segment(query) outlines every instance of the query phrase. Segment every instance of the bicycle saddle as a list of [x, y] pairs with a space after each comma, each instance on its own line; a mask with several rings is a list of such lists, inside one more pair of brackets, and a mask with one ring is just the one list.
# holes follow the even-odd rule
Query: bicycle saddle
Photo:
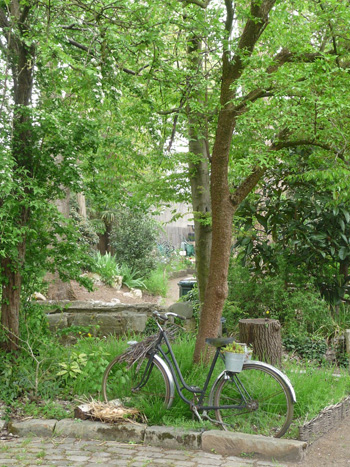
[[208, 344], [218, 348], [218, 347], [222, 347], [227, 345], [233, 342], [234, 340], [234, 338], [230, 337], [223, 337], [219, 338], [206, 338], [205, 341]]

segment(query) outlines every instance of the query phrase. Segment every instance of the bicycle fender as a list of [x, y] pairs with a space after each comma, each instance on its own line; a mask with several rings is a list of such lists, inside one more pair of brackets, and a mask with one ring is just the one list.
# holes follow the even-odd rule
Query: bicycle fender
[[[283, 380], [290, 392], [292, 399], [293, 403], [296, 403], [296, 395], [293, 387], [288, 377], [283, 372], [271, 365], [264, 362], [251, 360], [245, 364], [244, 364], [243, 368], [250, 364], [255, 364], [256, 366], [260, 366], [271, 370], [277, 374]], [[213, 384], [209, 396], [209, 404], [213, 406], [213, 400], [217, 385], [219, 381], [223, 377], [225, 377], [226, 371], [224, 370], [217, 378]]]
[[153, 359], [157, 361], [164, 370], [169, 382], [170, 394], [169, 402], [166, 408], [169, 409], [172, 405], [175, 395], [175, 385], [173, 376], [166, 362], [157, 354], [155, 355], [154, 355]]

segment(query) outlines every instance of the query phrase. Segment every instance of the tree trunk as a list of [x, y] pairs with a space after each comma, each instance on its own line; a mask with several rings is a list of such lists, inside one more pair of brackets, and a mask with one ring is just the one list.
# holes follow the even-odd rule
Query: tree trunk
[[[258, 2], [251, 2], [250, 16], [245, 25], [239, 38], [235, 55], [228, 49], [224, 50], [222, 58], [222, 71], [220, 97], [220, 107], [212, 156], [211, 169], [212, 230], [212, 244], [208, 279], [194, 354], [194, 362], [198, 363], [202, 360], [208, 361], [208, 355], [205, 344], [205, 337], [216, 337], [219, 330], [221, 316], [228, 289], [227, 280], [231, 247], [232, 225], [234, 212], [242, 201], [253, 189], [264, 173], [264, 169], [256, 168], [251, 173], [239, 186], [231, 196], [230, 192], [228, 178], [230, 150], [233, 132], [235, 128], [238, 115], [244, 111], [239, 105], [235, 110], [233, 102], [236, 96], [236, 91], [240, 86], [237, 82], [241, 76], [245, 66], [245, 62], [241, 57], [251, 54], [268, 22], [268, 15], [274, 4], [275, 0], [262, 0]], [[227, 37], [232, 33], [234, 14], [232, 2], [225, 2], [227, 13], [225, 25]]]
[[[194, 214], [195, 239], [196, 274], [199, 293], [199, 300], [201, 304], [204, 300], [205, 292], [208, 280], [210, 255], [211, 248], [212, 232], [210, 218], [211, 211], [210, 190], [209, 173], [208, 160], [205, 159], [206, 155], [202, 154], [202, 159], [195, 165], [191, 163], [189, 164], [191, 172], [191, 183], [192, 203]], [[194, 153], [193, 142], [190, 146], [190, 151]]]
[[[1, 262], [1, 268], [6, 279], [2, 286], [1, 313], [1, 327], [5, 330], [6, 336], [5, 340], [1, 344], [2, 348], [9, 351], [14, 351], [18, 349], [19, 325], [19, 316], [22, 279], [20, 271], [21, 268], [9, 258], [4, 258]], [[25, 253], [25, 242], [18, 246], [19, 257], [17, 261], [23, 264]]]
[[277, 366], [281, 366], [282, 356], [281, 326], [278, 320], [269, 319], [265, 319], [243, 319], [239, 321], [239, 326], [240, 342], [252, 345], [254, 358]]
[[[201, 304], [204, 301], [205, 291], [208, 279], [212, 235], [211, 222], [211, 209], [210, 186], [208, 142], [206, 137], [207, 129], [206, 118], [202, 112], [198, 111], [204, 103], [206, 98], [206, 85], [203, 85], [195, 83], [191, 83], [192, 87], [189, 104], [187, 108], [187, 112], [189, 131], [189, 148], [190, 156], [189, 166], [193, 212], [194, 216], [195, 234], [195, 244], [196, 274], [199, 293], [199, 300]], [[200, 52], [201, 50], [201, 38], [194, 36], [189, 40], [188, 55], [190, 69], [195, 76], [200, 76], [203, 66]], [[192, 104], [195, 110], [192, 110]]]
[[79, 193], [77, 194], [78, 210], [79, 214], [85, 219], [87, 219], [86, 200], [85, 196], [83, 193]]
[[232, 225], [234, 210], [231, 202], [228, 181], [228, 169], [229, 151], [232, 133], [232, 124], [222, 110], [220, 113], [215, 143], [213, 150], [212, 162], [211, 185], [212, 213], [212, 243], [209, 272], [208, 281], [203, 305], [194, 355], [194, 361], [198, 363], [203, 359], [208, 361], [208, 355], [204, 340], [208, 337], [217, 337], [219, 330], [223, 306], [227, 295], [227, 278], [231, 247]]
[[[12, 156], [14, 163], [14, 178], [20, 186], [22, 177], [31, 177], [33, 169], [32, 163], [33, 159], [32, 154], [34, 147], [32, 140], [32, 124], [29, 108], [31, 103], [35, 57], [35, 46], [27, 44], [28, 38], [28, 28], [27, 21], [30, 9], [28, 5], [23, 6], [13, 0], [9, 5], [9, 17], [2, 16], [3, 25], [9, 27], [6, 35], [9, 64], [12, 73], [13, 87], [13, 100], [14, 104], [12, 142]], [[16, 253], [9, 255], [1, 260], [1, 264], [3, 279], [1, 286], [2, 291], [1, 310], [1, 323], [7, 330], [7, 336], [1, 346], [9, 351], [18, 349], [20, 303], [22, 280], [22, 269], [25, 258], [25, 233], [23, 229], [17, 239]], [[22, 229], [27, 225], [30, 219], [30, 209], [25, 207], [25, 202], [22, 206], [18, 208], [17, 217], [18, 229]], [[17, 200], [20, 206], [21, 202], [30, 192], [30, 188], [24, 182], [19, 191], [14, 190], [12, 194]]]

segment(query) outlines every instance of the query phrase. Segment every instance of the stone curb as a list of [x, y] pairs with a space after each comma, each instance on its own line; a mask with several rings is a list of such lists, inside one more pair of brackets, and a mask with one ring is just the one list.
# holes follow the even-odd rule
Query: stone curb
[[197, 450], [231, 456], [250, 455], [260, 459], [278, 461], [288, 461], [299, 462], [305, 457], [307, 442], [285, 439], [270, 438], [258, 435], [251, 435], [240, 433], [227, 432], [219, 430], [211, 430], [203, 432], [171, 427], [155, 426], [127, 423], [115, 425], [95, 421], [75, 419], [51, 420], [33, 419], [24, 421], [12, 421], [8, 423], [8, 431], [21, 437], [36, 436], [44, 437], [59, 436], [82, 439], [88, 439], [108, 441], [129, 442], [157, 446], [170, 449], [176, 449], [183, 448]]

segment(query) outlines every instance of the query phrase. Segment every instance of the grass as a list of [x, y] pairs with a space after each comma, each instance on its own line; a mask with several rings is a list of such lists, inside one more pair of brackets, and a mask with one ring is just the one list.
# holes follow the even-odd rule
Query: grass
[[[0, 400], [6, 401], [12, 408], [13, 414], [21, 410], [23, 415], [47, 418], [66, 418], [67, 408], [54, 403], [54, 401], [79, 399], [83, 396], [100, 398], [102, 377], [105, 369], [110, 360], [125, 349], [128, 340], [133, 340], [136, 336], [126, 336], [121, 339], [86, 337], [82, 338], [73, 346], [65, 347], [57, 343], [55, 339], [45, 339], [35, 350], [37, 360], [41, 361], [39, 369], [27, 353], [19, 353], [16, 359], [12, 361], [8, 355], [0, 354], [3, 365], [0, 371]], [[334, 368], [303, 363], [286, 361], [283, 370], [291, 381], [297, 396], [292, 427], [287, 436], [293, 438], [297, 437], [297, 427], [312, 419], [325, 407], [339, 402], [350, 393], [350, 377], [347, 371], [337, 369], [341, 377], [334, 377]], [[193, 420], [188, 406], [176, 395], [172, 409], [166, 410], [161, 404], [143, 400], [141, 407], [151, 425], [179, 426], [190, 429], [203, 427], [203, 425]], [[203, 385], [207, 369], [202, 366], [193, 366], [192, 361], [195, 339], [187, 333], [172, 345], [186, 381], [197, 386]], [[61, 363], [76, 365], [79, 371], [73, 372], [71, 376], [59, 375]], [[205, 422], [206, 428], [216, 428], [212, 424]], [[81, 354], [87, 354], [87, 359], [81, 358]], [[220, 367], [216, 371], [217, 375], [224, 367]], [[33, 395], [34, 387], [36, 391], [34, 398], [27, 395]], [[33, 383], [36, 374], [37, 386]]]
[[150, 272], [149, 276], [145, 278], [144, 283], [145, 287], [150, 293], [154, 295], [158, 295], [162, 297], [166, 297], [168, 289], [168, 274], [164, 265], [160, 264], [155, 270]]

